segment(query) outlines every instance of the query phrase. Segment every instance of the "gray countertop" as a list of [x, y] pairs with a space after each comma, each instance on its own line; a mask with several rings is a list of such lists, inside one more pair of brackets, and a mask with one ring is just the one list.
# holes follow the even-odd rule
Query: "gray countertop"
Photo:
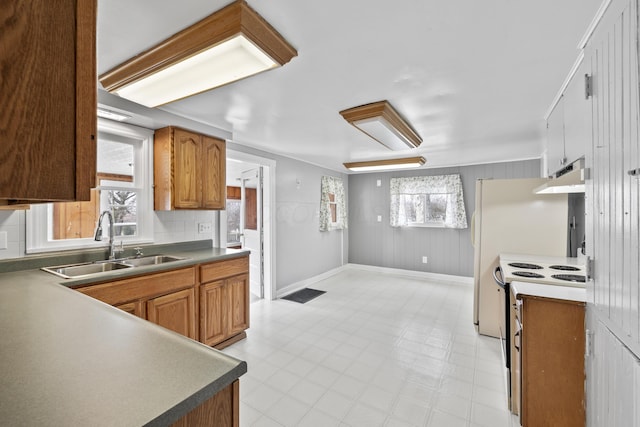
[[144, 255], [172, 255], [185, 259], [164, 264], [143, 266], [94, 274], [80, 278], [66, 279], [41, 270], [40, 267], [104, 260], [104, 255], [92, 256], [96, 251], [72, 252], [70, 256], [63, 252], [58, 255], [48, 255], [0, 262], [0, 287], [5, 281], [24, 283], [34, 282], [60, 284], [70, 287], [79, 287], [101, 282], [110, 281], [141, 275], [191, 266], [197, 264], [241, 257], [249, 255], [249, 250], [210, 247], [211, 241], [203, 241], [186, 244], [159, 245], [144, 247]]
[[[36, 269], [0, 273], [0, 329], [3, 335], [0, 350], [0, 424], [15, 426], [88, 426], [116, 426], [168, 425], [215, 394], [247, 371], [247, 364], [204, 345], [107, 305], [59, 284], [73, 282]], [[136, 273], [108, 273], [111, 280], [127, 276], [245, 255], [249, 252], [210, 248], [173, 253], [190, 259], [169, 265], [136, 268]], [[88, 284], [84, 278], [80, 284]]]

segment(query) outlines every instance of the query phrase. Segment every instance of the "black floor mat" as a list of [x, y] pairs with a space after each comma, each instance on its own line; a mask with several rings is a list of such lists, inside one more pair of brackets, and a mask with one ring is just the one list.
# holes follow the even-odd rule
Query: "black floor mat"
[[322, 291], [314, 289], [308, 288], [304, 288], [291, 294], [285, 296], [280, 299], [288, 300], [304, 304], [305, 303], [325, 293], [327, 291]]

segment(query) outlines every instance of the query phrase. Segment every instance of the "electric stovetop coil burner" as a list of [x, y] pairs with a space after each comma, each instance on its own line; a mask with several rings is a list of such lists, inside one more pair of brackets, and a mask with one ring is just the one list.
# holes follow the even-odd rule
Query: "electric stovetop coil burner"
[[571, 274], [557, 274], [550, 276], [553, 278], [560, 280], [575, 282], [586, 282], [586, 277], [581, 275]]
[[540, 274], [532, 272], [524, 271], [514, 271], [512, 274], [516, 276], [530, 278], [544, 278], [544, 276]]
[[550, 269], [566, 271], [578, 271], [581, 269], [573, 266], [563, 265], [552, 265], [548, 267], [550, 268]]
[[518, 262], [512, 262], [514, 263], [509, 263], [508, 265], [515, 268], [532, 269], [542, 269], [543, 267], [539, 265], [535, 264]]

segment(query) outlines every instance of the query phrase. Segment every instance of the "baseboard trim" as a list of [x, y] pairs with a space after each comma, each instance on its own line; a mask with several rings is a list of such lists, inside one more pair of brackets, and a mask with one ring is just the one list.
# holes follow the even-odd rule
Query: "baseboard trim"
[[451, 284], [456, 284], [468, 286], [473, 286], [473, 277], [459, 276], [436, 273], [400, 269], [367, 265], [349, 263], [312, 277], [289, 285], [284, 288], [277, 290], [276, 294], [276, 298], [280, 298], [318, 282], [333, 276], [343, 271], [350, 270], [363, 270], [385, 274], [417, 278], [429, 280], [434, 280]]
[[335, 275], [344, 270], [347, 269], [348, 264], [329, 270], [328, 271], [304, 280], [293, 283], [283, 288], [276, 291], [276, 298], [280, 298], [287, 295], [304, 288], [308, 286]]
[[474, 281], [473, 277], [451, 275], [436, 273], [401, 269], [358, 264], [347, 264], [348, 268], [370, 271], [385, 274], [397, 275], [430, 280], [435, 280], [448, 283], [473, 286]]

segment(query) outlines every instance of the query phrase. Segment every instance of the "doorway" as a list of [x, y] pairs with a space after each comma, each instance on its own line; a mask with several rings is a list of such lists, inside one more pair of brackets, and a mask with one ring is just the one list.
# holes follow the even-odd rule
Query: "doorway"
[[274, 278], [275, 268], [275, 235], [273, 219], [275, 196], [275, 161], [241, 152], [228, 149], [226, 169], [227, 177], [227, 209], [219, 214], [219, 225], [220, 247], [239, 248], [250, 250], [250, 281], [251, 301], [264, 298], [270, 300], [275, 298], [275, 282]]

